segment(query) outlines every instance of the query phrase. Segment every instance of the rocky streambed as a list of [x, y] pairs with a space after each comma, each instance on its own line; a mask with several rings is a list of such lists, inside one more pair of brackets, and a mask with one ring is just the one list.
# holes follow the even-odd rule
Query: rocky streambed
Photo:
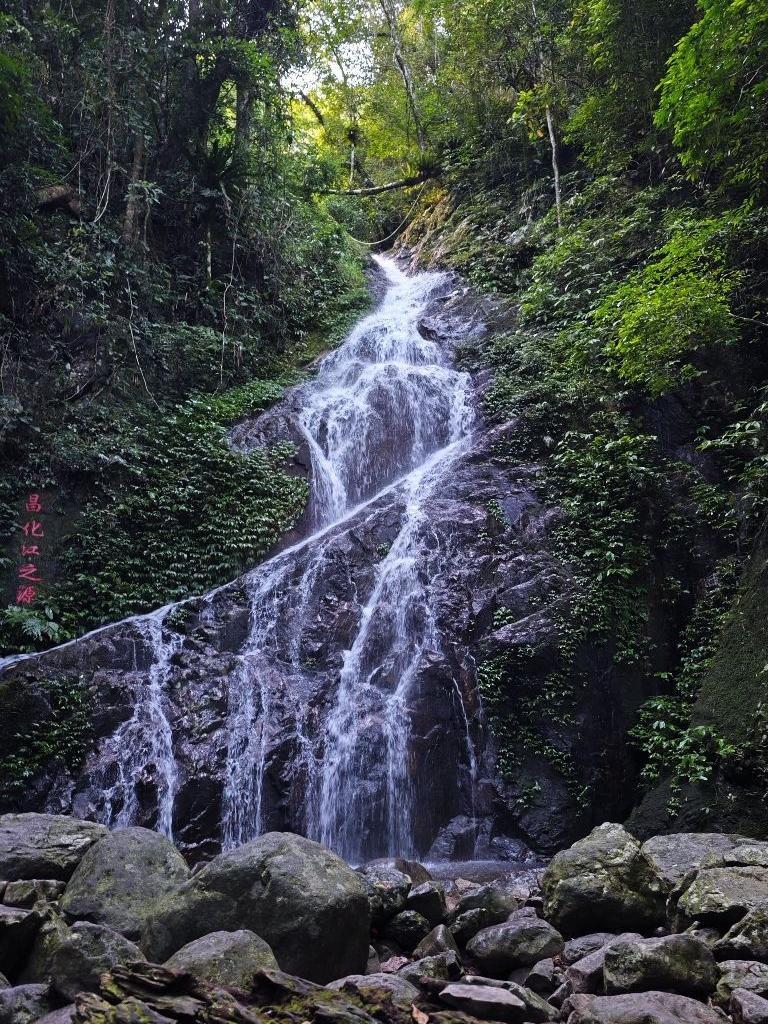
[[483, 884], [459, 877], [435, 880], [424, 865], [403, 859], [374, 860], [354, 869], [322, 845], [292, 833], [268, 833], [191, 870], [174, 845], [159, 833], [138, 826], [111, 832], [102, 825], [65, 816], [30, 813], [0, 816], [0, 1024], [87, 1022], [257, 1022], [370, 1024], [470, 1024], [474, 1019], [524, 1024], [561, 1020], [570, 1024], [763, 1024], [768, 1021], [768, 843], [720, 834], [689, 833], [654, 837], [641, 844], [620, 825], [605, 824], [555, 857], [543, 871], [519, 868]]

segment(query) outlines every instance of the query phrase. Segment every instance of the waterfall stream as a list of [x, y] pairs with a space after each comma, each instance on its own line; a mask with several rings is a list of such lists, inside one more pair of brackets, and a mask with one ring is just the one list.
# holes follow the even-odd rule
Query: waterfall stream
[[[118, 725], [100, 735], [95, 751], [66, 796], [74, 812], [116, 826], [145, 822], [184, 844], [189, 822], [215, 845], [231, 849], [271, 828], [290, 828], [326, 844], [352, 862], [379, 855], [424, 854], [440, 825], [457, 814], [474, 814], [479, 762], [477, 705], [465, 707], [466, 677], [450, 636], [456, 565], [469, 564], [464, 549], [480, 515], [447, 496], [473, 436], [474, 417], [470, 377], [452, 366], [451, 346], [429, 318], [448, 281], [441, 273], [404, 274], [392, 259], [375, 257], [388, 285], [378, 308], [360, 321], [343, 344], [320, 360], [315, 375], [288, 393], [277, 409], [312, 460], [307, 536], [234, 582], [205, 596], [97, 630], [58, 649], [58, 658], [82, 658], [105, 695], [118, 694], [112, 713]], [[228, 616], [244, 604], [248, 614], [244, 635], [230, 646]], [[198, 631], [178, 630], [174, 616], [185, 604], [194, 609]], [[443, 795], [439, 813], [427, 822], [424, 809], [438, 783]], [[233, 436], [233, 444], [243, 450], [261, 441]], [[3, 669], [26, 659], [6, 659]]]

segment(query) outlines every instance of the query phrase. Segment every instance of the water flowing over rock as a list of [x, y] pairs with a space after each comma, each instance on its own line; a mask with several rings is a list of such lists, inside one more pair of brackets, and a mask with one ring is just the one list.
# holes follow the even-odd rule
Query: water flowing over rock
[[[546, 548], [552, 514], [535, 497], [536, 466], [515, 466], [497, 454], [517, 425], [483, 423], [478, 396], [487, 381], [454, 368], [455, 346], [482, 341], [484, 309], [454, 278], [437, 272], [405, 275], [393, 260], [378, 259], [388, 287], [381, 302], [338, 349], [321, 359], [314, 376], [290, 390], [271, 411], [233, 427], [230, 444], [242, 450], [287, 439], [298, 444], [296, 464], [311, 476], [311, 504], [286, 547], [237, 580], [200, 597], [106, 626], [47, 653], [5, 659], [2, 677], [34, 694], [48, 676], [82, 677], [89, 688], [95, 739], [80, 770], [55, 763], [35, 779], [17, 806], [70, 814], [114, 827], [143, 826], [166, 834], [191, 861], [203, 860], [271, 831], [293, 831], [322, 842], [354, 864], [380, 856], [521, 859], [531, 842], [549, 850], [582, 831], [584, 811], [576, 806], [566, 783], [534, 767], [542, 781], [533, 804], [498, 776], [475, 671], [481, 645], [540, 649], [537, 671], [546, 674], [569, 574]], [[573, 747], [605, 768], [611, 760], [600, 756], [601, 710], [589, 706], [573, 736]], [[501, 603], [514, 612], [517, 621], [497, 629], [493, 617]]]

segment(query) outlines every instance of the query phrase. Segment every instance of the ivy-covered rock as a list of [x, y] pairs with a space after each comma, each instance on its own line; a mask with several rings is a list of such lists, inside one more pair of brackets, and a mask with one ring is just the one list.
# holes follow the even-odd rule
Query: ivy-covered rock
[[99, 841], [86, 853], [68, 883], [60, 903], [61, 909], [69, 920], [83, 920], [105, 925], [133, 940], [140, 938], [148, 919], [162, 899], [177, 891], [189, 876], [189, 869], [172, 843], [159, 833], [143, 828], [133, 827], [114, 832]]

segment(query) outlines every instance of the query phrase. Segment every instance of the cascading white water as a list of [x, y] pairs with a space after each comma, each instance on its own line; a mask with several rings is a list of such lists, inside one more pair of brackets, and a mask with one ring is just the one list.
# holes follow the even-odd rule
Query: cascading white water
[[[378, 310], [360, 322], [344, 344], [321, 362], [317, 376], [302, 388], [299, 423], [312, 457], [312, 520], [318, 531], [296, 547], [305, 553], [298, 579], [294, 548], [251, 572], [248, 585], [251, 614], [250, 634], [230, 683], [230, 743], [223, 818], [225, 846], [238, 845], [263, 831], [262, 801], [265, 756], [270, 734], [269, 680], [289, 656], [296, 696], [296, 722], [301, 720], [302, 669], [299, 643], [305, 610], [333, 559], [340, 535], [335, 527], [360, 503], [394, 482], [390, 499], [402, 509], [399, 531], [379, 564], [350, 649], [344, 655], [333, 705], [325, 719], [321, 755], [317, 757], [309, 740], [304, 744], [305, 800], [304, 831], [354, 861], [361, 855], [365, 836], [377, 835], [381, 853], [412, 853], [413, 791], [408, 761], [410, 687], [423, 655], [437, 643], [429, 587], [442, 555], [437, 537], [423, 511], [424, 501], [438, 489], [473, 421], [468, 376], [451, 368], [441, 347], [418, 331], [418, 323], [433, 292], [444, 279], [438, 274], [404, 275], [393, 261], [378, 258], [389, 280], [388, 292]], [[285, 651], [284, 637], [291, 637], [290, 652]]]
[[[420, 816], [413, 742], [413, 710], [425, 672], [438, 663], [451, 711], [450, 725], [460, 763], [444, 766], [454, 805], [473, 810], [478, 762], [460, 684], [452, 675], [437, 603], [451, 564], [461, 556], [444, 521], [456, 507], [441, 497], [470, 441], [474, 417], [469, 376], [454, 369], [433, 325], [421, 323], [445, 278], [435, 273], [406, 276], [391, 259], [377, 258], [389, 285], [382, 302], [280, 407], [312, 455], [310, 535], [258, 567], [233, 586], [229, 608], [244, 595], [249, 613], [247, 636], [230, 666], [218, 672], [227, 709], [221, 733], [226, 745], [226, 763], [216, 762], [215, 776], [221, 798], [220, 834], [225, 849], [253, 838], [275, 822], [322, 841], [353, 862], [372, 855], [418, 853], [414, 830]], [[181, 834], [188, 820], [196, 752], [187, 750], [183, 778], [177, 764], [179, 746], [197, 740], [188, 719], [195, 709], [177, 707], [171, 693], [190, 676], [186, 633], [173, 627], [169, 607], [97, 630], [59, 649], [76, 659], [79, 645], [104, 633], [128, 649], [113, 653], [127, 684], [112, 713], [129, 712], [111, 734], [101, 739], [89, 770], [87, 790], [73, 798], [74, 812], [118, 827], [144, 822], [172, 837], [176, 813]], [[218, 600], [226, 587], [193, 602], [199, 626], [208, 637], [216, 633]], [[317, 665], [324, 610], [331, 603], [329, 644]], [[464, 800], [459, 793], [468, 778], [473, 792]], [[19, 655], [1, 664], [5, 668], [26, 658]], [[372, 548], [367, 534], [382, 540]]]

